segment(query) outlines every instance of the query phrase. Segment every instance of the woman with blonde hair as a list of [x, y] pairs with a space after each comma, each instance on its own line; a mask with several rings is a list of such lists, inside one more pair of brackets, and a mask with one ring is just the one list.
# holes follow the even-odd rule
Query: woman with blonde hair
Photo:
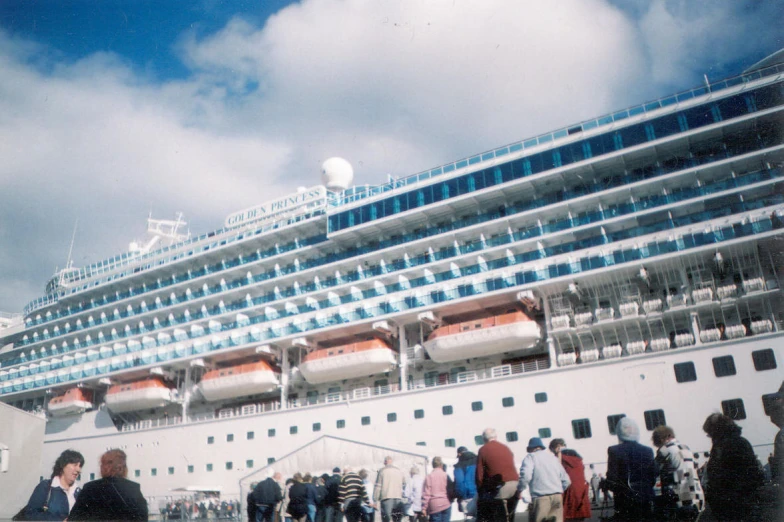
[[451, 502], [448, 497], [447, 486], [449, 478], [443, 468], [443, 461], [441, 457], [435, 457], [432, 462], [433, 470], [425, 479], [422, 498], [422, 511], [423, 515], [429, 515], [430, 522], [449, 522], [451, 515]]

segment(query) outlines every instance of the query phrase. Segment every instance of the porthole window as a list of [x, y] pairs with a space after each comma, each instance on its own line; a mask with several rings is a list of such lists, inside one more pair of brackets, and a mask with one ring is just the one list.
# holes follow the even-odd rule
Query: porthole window
[[653, 410], [645, 411], [644, 414], [645, 419], [646, 429], [650, 431], [661, 425], [666, 425], [666, 421], [665, 416], [663, 410], [659, 409], [660, 410]]
[[739, 399], [733, 399], [722, 401], [721, 405], [722, 407], [722, 412], [727, 416], [734, 420], [741, 420], [746, 419], [746, 414], [744, 405], [743, 400], [738, 398]]
[[756, 371], [763, 371], [776, 369], [777, 365], [775, 355], [772, 349], [768, 348], [768, 349], [759, 350], [751, 352], [754, 365]]
[[573, 437], [576, 439], [590, 438], [592, 435], [590, 423], [590, 420], [588, 418], [572, 420]]
[[673, 368], [675, 374], [676, 382], [681, 383], [688, 382], [692, 382], [697, 380], [696, 370], [693, 362], [689, 361], [687, 362], [674, 364]]

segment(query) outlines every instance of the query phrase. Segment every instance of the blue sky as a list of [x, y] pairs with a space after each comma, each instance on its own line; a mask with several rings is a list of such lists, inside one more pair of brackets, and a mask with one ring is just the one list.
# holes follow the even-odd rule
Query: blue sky
[[450, 161], [700, 84], [704, 73], [714, 80], [735, 73], [783, 46], [781, 26], [783, 1], [694, 2], [685, 0], [564, 0], [557, 2], [494, 0], [306, 0], [297, 3], [263, 0], [2, 0], [0, 10], [0, 310], [15, 312], [42, 293], [46, 281], [66, 260], [74, 224], [79, 221], [72, 260], [79, 267], [124, 251], [131, 240], [144, 239], [146, 217], [171, 218], [181, 210], [194, 234], [221, 227], [225, 215], [318, 183], [319, 164], [332, 155], [344, 157], [353, 164], [357, 184], [380, 184], [389, 175], [404, 176]]

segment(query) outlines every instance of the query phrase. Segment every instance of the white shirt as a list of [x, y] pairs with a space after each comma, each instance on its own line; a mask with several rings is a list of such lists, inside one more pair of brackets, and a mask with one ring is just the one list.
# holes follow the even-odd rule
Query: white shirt
[[75, 503], [75, 495], [76, 485], [72, 484], [70, 488], [67, 491], [61, 483], [59, 477], [55, 477], [52, 479], [51, 488], [59, 488], [63, 490], [66, 494], [68, 500], [69, 506], [69, 512], [73, 507]]

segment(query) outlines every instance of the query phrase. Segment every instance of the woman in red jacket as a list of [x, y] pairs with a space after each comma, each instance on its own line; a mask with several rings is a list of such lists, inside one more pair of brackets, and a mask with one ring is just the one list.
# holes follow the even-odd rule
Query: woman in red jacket
[[571, 485], [566, 490], [563, 495], [564, 509], [563, 507], [564, 520], [582, 520], [591, 518], [591, 510], [588, 490], [589, 486], [585, 478], [585, 471], [582, 458], [575, 450], [567, 449], [564, 439], [553, 439], [550, 444], [550, 449], [558, 457], [571, 481]]

